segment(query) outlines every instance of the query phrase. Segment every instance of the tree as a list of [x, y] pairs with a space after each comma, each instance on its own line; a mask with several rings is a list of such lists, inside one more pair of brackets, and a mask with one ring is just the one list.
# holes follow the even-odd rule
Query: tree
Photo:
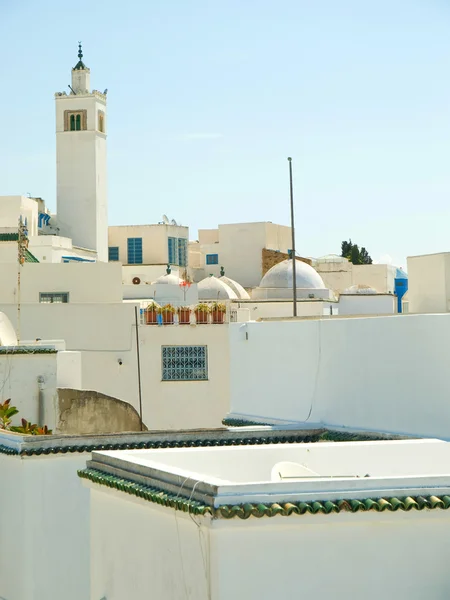
[[361, 264], [372, 264], [372, 260], [370, 256], [365, 247], [361, 247], [361, 249], [359, 249], [358, 245], [352, 243], [351, 239], [350, 238], [348, 242], [344, 240], [341, 244], [341, 256], [347, 258], [351, 262], [356, 265]]

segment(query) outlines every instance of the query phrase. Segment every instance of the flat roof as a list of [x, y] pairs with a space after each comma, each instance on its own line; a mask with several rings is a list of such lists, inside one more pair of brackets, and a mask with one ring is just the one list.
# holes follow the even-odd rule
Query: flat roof
[[335, 506], [343, 502], [377, 502], [381, 498], [409, 498], [418, 505], [416, 498], [428, 497], [447, 498], [450, 507], [450, 444], [444, 441], [428, 439], [310, 444], [309, 443], [225, 448], [205, 448], [94, 452], [86, 470], [79, 475], [95, 484], [103, 484], [111, 488], [130, 493], [137, 489], [151, 496], [175, 499], [195, 508], [202, 506], [203, 510], [213, 515], [225, 510], [241, 510], [246, 505], [271, 507], [312, 505], [317, 502], [324, 506], [329, 501]]

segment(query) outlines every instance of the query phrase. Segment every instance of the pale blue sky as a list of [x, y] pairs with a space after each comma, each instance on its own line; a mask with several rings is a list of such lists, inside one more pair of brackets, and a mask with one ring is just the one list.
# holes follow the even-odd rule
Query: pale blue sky
[[109, 224], [157, 223], [163, 213], [191, 227], [191, 239], [195, 239], [198, 228], [209, 228], [221, 223], [266, 220], [289, 225], [288, 155], [294, 157], [297, 248], [301, 255], [317, 256], [339, 251], [342, 238], [365, 245], [375, 260], [387, 254], [403, 267], [407, 255], [450, 250], [450, 4], [448, 0], [211, 0], [96, 0], [79, 0], [69, 4], [54, 0], [0, 0], [1, 96], [0, 195], [31, 193], [45, 198], [52, 211], [55, 207], [55, 179], [54, 92], [67, 90], [71, 68], [77, 61], [77, 42], [81, 39], [94, 88], [108, 88], [109, 143]]

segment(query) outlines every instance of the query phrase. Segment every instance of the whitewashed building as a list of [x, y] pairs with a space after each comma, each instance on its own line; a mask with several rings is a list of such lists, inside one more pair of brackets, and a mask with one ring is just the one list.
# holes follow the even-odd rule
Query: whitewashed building
[[195, 283], [210, 275], [220, 276], [221, 266], [225, 269], [226, 276], [237, 281], [245, 288], [249, 288], [257, 286], [264, 274], [263, 267], [262, 253], [265, 248], [277, 252], [287, 253], [292, 244], [291, 228], [269, 222], [256, 222], [252, 223], [228, 224], [220, 224], [217, 229], [198, 230], [199, 241], [189, 243], [189, 273]]
[[[422, 600], [427, 597], [446, 598], [450, 583], [445, 561], [450, 525], [450, 500], [449, 443], [432, 440], [330, 444], [287, 444], [236, 448], [211, 448], [109, 452], [94, 452], [86, 470], [80, 473], [91, 494], [91, 599], [142, 600], [149, 592], [163, 600], [232, 600], [310, 597], [317, 599], [358, 597], [374, 600], [387, 595], [402, 600]], [[432, 546], [435, 552], [424, 552], [411, 569], [411, 549]]]

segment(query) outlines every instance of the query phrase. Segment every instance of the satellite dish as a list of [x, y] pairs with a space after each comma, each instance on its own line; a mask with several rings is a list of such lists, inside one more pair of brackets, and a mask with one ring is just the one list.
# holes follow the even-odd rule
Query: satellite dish
[[176, 226], [177, 226], [177, 222], [173, 219], [171, 221], [171, 225]]
[[170, 224], [168, 217], [164, 214], [162, 217], [163, 223], [166, 224]]

